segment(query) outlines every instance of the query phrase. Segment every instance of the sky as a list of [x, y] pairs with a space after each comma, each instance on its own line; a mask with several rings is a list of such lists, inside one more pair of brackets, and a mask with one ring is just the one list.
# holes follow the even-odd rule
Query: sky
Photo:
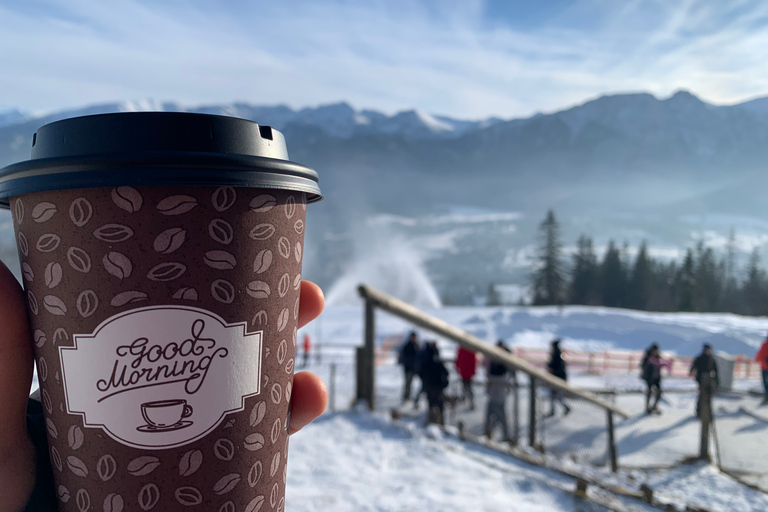
[[510, 118], [557, 110], [608, 93], [647, 91], [663, 98], [683, 88], [712, 103], [728, 104], [768, 94], [768, 2], [753, 0], [286, 0], [265, 2], [258, 0], [205, 1], [201, 0], [0, 0], [0, 110], [17, 108], [34, 114], [112, 101], [174, 101], [190, 106], [241, 101], [262, 105], [284, 104], [294, 108], [344, 101], [359, 109], [370, 108], [388, 113], [415, 108], [431, 113], [471, 119], [493, 116]]

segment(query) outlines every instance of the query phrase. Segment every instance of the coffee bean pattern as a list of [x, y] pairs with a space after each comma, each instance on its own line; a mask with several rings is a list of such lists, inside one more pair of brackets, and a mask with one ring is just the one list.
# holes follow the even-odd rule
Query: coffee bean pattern
[[132, 290], [119, 293], [113, 297], [110, 303], [113, 307], [121, 307], [127, 304], [131, 304], [143, 301], [149, 297], [146, 293], [139, 291]]
[[24, 217], [24, 206], [22, 201], [20, 198], [15, 201], [14, 206], [14, 211], [16, 223], [17, 225], [21, 225]]
[[103, 258], [103, 264], [108, 273], [122, 280], [130, 277], [131, 275], [133, 266], [130, 260], [124, 255], [118, 252], [113, 251], [106, 254]]
[[61, 242], [61, 238], [55, 234], [48, 233], [40, 236], [37, 241], [36, 248], [38, 251], [46, 253], [55, 251], [59, 246]]
[[[13, 199], [12, 210], [33, 332], [43, 403], [60, 508], [64, 511], [174, 510], [187, 507], [226, 512], [274, 511], [283, 507], [287, 449], [287, 410], [290, 399], [305, 225], [303, 196], [295, 193], [222, 187], [192, 189], [120, 187], [43, 193]], [[206, 438], [178, 448], [149, 452], [121, 446], [97, 428], [85, 428], [82, 416], [66, 412], [58, 348], [74, 346], [74, 335], [89, 334], [108, 317], [138, 307], [167, 304], [192, 305], [215, 312], [229, 322], [247, 321], [248, 332], [264, 330], [262, 394], [245, 399], [243, 411], [229, 414]]]
[[28, 304], [31, 313], [32, 313], [36, 316], [39, 312], [39, 307], [37, 299], [33, 292], [31, 290], [27, 292]]
[[232, 187], [227, 186], [223, 187], [220, 187], [213, 192], [212, 197], [212, 205], [217, 212], [224, 212], [233, 206], [237, 198], [236, 190]]
[[34, 273], [31, 267], [28, 263], [24, 262], [23, 262], [21, 266], [22, 268], [22, 275], [24, 279], [28, 282], [30, 282], [34, 281]]
[[182, 246], [186, 239], [186, 230], [179, 227], [175, 227], [161, 232], [155, 239], [153, 245], [155, 251], [164, 254], [171, 254]]
[[42, 330], [36, 329], [33, 334], [33, 338], [36, 348], [40, 348], [44, 345], [47, 340], [47, 338], [45, 334]]
[[221, 244], [227, 245], [233, 242], [234, 236], [234, 230], [231, 224], [222, 219], [215, 219], [210, 222], [208, 230], [209, 232], [209, 236], [215, 241]]
[[82, 445], [84, 441], [84, 435], [82, 429], [77, 425], [72, 425], [68, 432], [68, 442], [70, 449], [75, 450], [79, 449]]
[[143, 511], [148, 511], [153, 509], [160, 499], [160, 490], [157, 485], [150, 483], [142, 487], [138, 494], [138, 504]]
[[100, 458], [97, 463], [97, 472], [100, 479], [105, 482], [110, 480], [114, 476], [117, 469], [117, 464], [115, 460], [111, 455], [108, 454], [101, 457]]
[[48, 375], [48, 368], [47, 363], [44, 357], [40, 356], [37, 361], [38, 376], [42, 382], [46, 382]]
[[69, 491], [65, 486], [61, 485], [59, 485], [57, 489], [57, 495], [59, 500], [63, 503], [67, 503], [69, 500], [71, 496]]
[[201, 467], [203, 460], [203, 453], [199, 450], [192, 450], [185, 453], [179, 463], [179, 474], [182, 476], [189, 476], [193, 474]]
[[123, 499], [121, 495], [116, 493], [111, 493], [104, 499], [103, 506], [103, 512], [123, 512], [125, 504]]
[[93, 209], [90, 203], [84, 198], [78, 198], [73, 200], [69, 209], [69, 216], [72, 223], [77, 227], [84, 227], [89, 221], [93, 214]]
[[112, 189], [111, 196], [114, 203], [120, 208], [130, 213], [134, 213], [140, 210], [143, 204], [143, 199], [140, 193], [135, 188], [124, 186]]
[[78, 489], [76, 496], [76, 501], [79, 512], [87, 512], [91, 507], [91, 501], [89, 493], [84, 489]]
[[61, 265], [57, 262], [51, 262], [45, 267], [44, 278], [46, 287], [49, 289], [55, 288], [61, 281], [63, 274], [63, 270]]
[[33, 221], [38, 223], [42, 223], [50, 220], [57, 211], [56, 205], [48, 202], [39, 202], [33, 209], [31, 214]]
[[127, 466], [127, 471], [134, 476], [145, 476], [153, 472], [160, 465], [160, 461], [157, 457], [151, 456], [140, 456], [130, 461]]

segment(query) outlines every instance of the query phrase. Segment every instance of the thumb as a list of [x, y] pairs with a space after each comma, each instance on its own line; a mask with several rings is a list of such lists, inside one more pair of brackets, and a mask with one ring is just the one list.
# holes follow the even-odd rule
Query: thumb
[[32, 380], [33, 366], [33, 351], [23, 292], [19, 284], [11, 272], [4, 264], [0, 263], [0, 327], [0, 389], [0, 416], [3, 420], [0, 424], [0, 453], [10, 443], [16, 442], [26, 433], [26, 406]]
[[7, 267], [0, 262], [0, 440], [0, 510], [22, 510], [34, 483], [34, 450], [26, 431], [26, 408], [32, 377], [33, 352], [24, 297], [21, 287]]

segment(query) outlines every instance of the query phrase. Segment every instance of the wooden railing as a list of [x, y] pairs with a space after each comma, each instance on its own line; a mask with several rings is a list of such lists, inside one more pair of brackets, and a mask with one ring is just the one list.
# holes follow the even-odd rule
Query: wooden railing
[[366, 402], [372, 410], [375, 405], [375, 363], [376, 353], [375, 310], [380, 309], [449, 340], [505, 366], [509, 369], [526, 374], [530, 378], [529, 394], [529, 446], [537, 448], [536, 423], [537, 386], [542, 386], [559, 391], [567, 396], [578, 398], [594, 405], [605, 411], [607, 416], [608, 442], [608, 457], [613, 471], [617, 470], [617, 456], [614, 432], [614, 414], [627, 419], [628, 414], [616, 406], [605, 401], [593, 393], [570, 386], [567, 382], [554, 376], [516, 355], [507, 352], [437, 318], [431, 316], [404, 302], [365, 285], [360, 285], [358, 289], [360, 296], [365, 300], [364, 317], [364, 345], [357, 350], [357, 399]]

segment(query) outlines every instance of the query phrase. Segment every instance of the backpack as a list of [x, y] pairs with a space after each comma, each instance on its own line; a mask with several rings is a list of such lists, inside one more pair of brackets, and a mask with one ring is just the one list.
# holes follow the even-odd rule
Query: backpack
[[652, 377], [652, 373], [653, 369], [649, 363], [647, 357], [644, 357], [640, 365], [641, 370], [640, 371], [640, 378], [646, 382], [650, 381]]

